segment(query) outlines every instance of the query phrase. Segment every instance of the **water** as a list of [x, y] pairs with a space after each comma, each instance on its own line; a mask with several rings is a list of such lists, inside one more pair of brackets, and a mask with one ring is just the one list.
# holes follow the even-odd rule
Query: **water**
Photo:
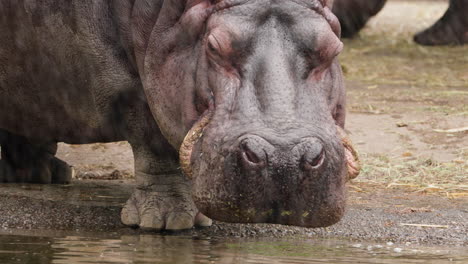
[[444, 263], [468, 263], [468, 253], [465, 248], [446, 249], [414, 247], [410, 245], [398, 246], [391, 243], [375, 244], [366, 244], [335, 240], [271, 239], [236, 239], [149, 234], [141, 235], [92, 234], [82, 235], [66, 235], [43, 232], [29, 232], [41, 235], [0, 235], [0, 263], [44, 264], [48, 263], [61, 264], [86, 263], [112, 264], [117, 263], [245, 263], [286, 263], [290, 264], [307, 263]]

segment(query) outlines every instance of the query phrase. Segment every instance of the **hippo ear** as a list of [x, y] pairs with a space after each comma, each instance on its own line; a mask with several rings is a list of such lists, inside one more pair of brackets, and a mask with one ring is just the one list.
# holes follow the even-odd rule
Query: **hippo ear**
[[333, 5], [334, 0], [321, 0], [319, 1], [323, 4], [322, 5], [327, 7], [331, 9]]
[[205, 3], [207, 7], [212, 6], [218, 4], [218, 3], [224, 1], [222, 0], [188, 0], [186, 5], [186, 9], [190, 9], [192, 7], [201, 3], [205, 2]]
[[341, 37], [341, 27], [338, 18], [333, 14], [332, 9], [334, 0], [320, 0], [320, 1], [324, 8], [323, 9], [323, 14], [329, 23], [334, 33], [339, 37]]

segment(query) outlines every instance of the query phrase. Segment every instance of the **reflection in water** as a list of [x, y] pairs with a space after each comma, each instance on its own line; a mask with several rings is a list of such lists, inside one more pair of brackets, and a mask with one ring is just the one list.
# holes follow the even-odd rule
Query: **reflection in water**
[[468, 263], [468, 256], [461, 247], [459, 251], [445, 251], [434, 248], [421, 248], [407, 247], [402, 249], [395, 246], [350, 244], [344, 241], [326, 240], [265, 240], [208, 238], [168, 235], [148, 235], [142, 235], [87, 237], [75, 236], [34, 236], [0, 235], [0, 263], [5, 264], [14, 263], [49, 264], [47, 263], [62, 264], [87, 263], [111, 264], [118, 263], [218, 263], [228, 264], [233, 263], [390, 263]]

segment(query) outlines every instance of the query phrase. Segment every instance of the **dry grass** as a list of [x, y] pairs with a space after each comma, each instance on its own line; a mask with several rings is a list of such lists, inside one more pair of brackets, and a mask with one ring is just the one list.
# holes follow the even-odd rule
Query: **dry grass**
[[[467, 116], [468, 110], [468, 45], [457, 47], [424, 47], [415, 44], [412, 39], [413, 35], [433, 24], [446, 10], [448, 2], [430, 1], [389, 1], [381, 13], [370, 21], [358, 38], [344, 41], [345, 49], [340, 57], [346, 79], [362, 84], [362, 88], [352, 90], [350, 94], [354, 101], [349, 107], [350, 111], [367, 112], [375, 114], [399, 111], [419, 111]], [[391, 159], [384, 155], [371, 155], [361, 154], [363, 168], [361, 174], [354, 182], [373, 182], [390, 187], [395, 186], [408, 186], [419, 191], [448, 193], [452, 195], [466, 196], [468, 192], [468, 149], [460, 151], [459, 160], [445, 163], [439, 163], [429, 159]], [[408, 102], [401, 105], [399, 109], [394, 109], [392, 102]]]
[[353, 182], [369, 182], [376, 183], [390, 187], [397, 187], [401, 186], [414, 188], [419, 191], [432, 192], [439, 192], [464, 196], [468, 195], [468, 183], [467, 179], [468, 165], [468, 150], [463, 150], [460, 154], [459, 159], [449, 162], [441, 163], [428, 159], [390, 160], [386, 155], [361, 155], [363, 166], [361, 173]]
[[412, 35], [435, 22], [445, 10], [447, 4], [442, 2], [392, 2], [388, 3], [381, 13], [371, 21], [361, 33], [360, 37], [352, 40], [345, 40], [345, 50], [340, 57], [347, 79], [356, 80], [374, 85], [379, 84], [384, 84], [425, 87], [432, 88], [459, 87], [468, 88], [468, 46], [454, 47], [425, 47], [417, 45], [412, 41]]

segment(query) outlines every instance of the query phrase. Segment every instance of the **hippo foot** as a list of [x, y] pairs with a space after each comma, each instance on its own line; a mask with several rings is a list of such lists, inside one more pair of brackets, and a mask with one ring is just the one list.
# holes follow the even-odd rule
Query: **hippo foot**
[[6, 161], [2, 160], [0, 160], [0, 182], [14, 182], [15, 180], [15, 175], [14, 170]]
[[427, 46], [448, 45], [459, 45], [468, 44], [468, 22], [463, 22], [466, 18], [459, 17], [463, 14], [457, 14], [453, 9], [449, 8], [442, 18], [429, 28], [419, 33], [414, 36], [414, 41], [419, 44]]
[[171, 191], [166, 192], [137, 189], [132, 195], [122, 210], [121, 217], [123, 224], [130, 226], [139, 227], [143, 229], [156, 230], [156, 231], [165, 230], [175, 231], [187, 229], [190, 229], [194, 226], [204, 227], [211, 226], [212, 220], [200, 213], [196, 207], [189, 193], [183, 193]]
[[67, 163], [57, 158], [49, 156], [49, 157], [43, 160], [35, 162], [31, 167], [21, 168], [13, 167], [10, 163], [5, 160], [0, 160], [0, 182], [15, 183], [20, 183], [61, 184], [66, 184], [70, 182], [72, 177], [72, 169]]
[[69, 184], [71, 181], [73, 172], [72, 167], [65, 162], [55, 157], [52, 157], [49, 161], [49, 168], [51, 171], [51, 183], [54, 184]]

